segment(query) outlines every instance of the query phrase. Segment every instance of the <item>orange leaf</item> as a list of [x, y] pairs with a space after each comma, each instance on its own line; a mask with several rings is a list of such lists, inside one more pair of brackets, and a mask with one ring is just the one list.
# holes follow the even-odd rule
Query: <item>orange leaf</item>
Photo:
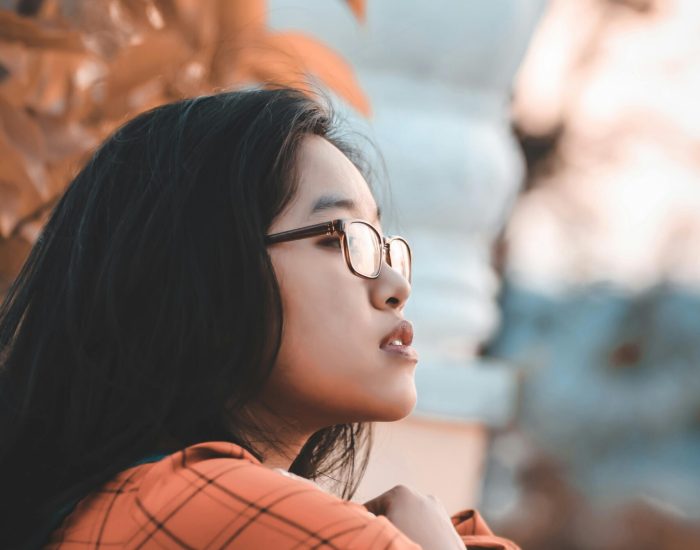
[[128, 94], [131, 90], [159, 77], [168, 77], [175, 73], [180, 66], [185, 63], [191, 53], [178, 34], [172, 31], [150, 32], [141, 43], [128, 47], [121, 51], [110, 66], [106, 83], [108, 100], [117, 100]]
[[44, 164], [48, 174], [51, 198], [62, 191], [77, 172], [82, 167], [94, 148], [112, 130], [115, 123], [111, 122], [110, 126], [103, 131], [99, 124], [89, 120], [79, 120], [74, 118], [43, 116], [39, 115], [37, 120], [47, 144], [47, 155]]
[[239, 84], [249, 80], [264, 83], [274, 83], [282, 85], [290, 85], [293, 81], [306, 83], [306, 68], [302, 60], [296, 55], [282, 49], [270, 41], [267, 33], [261, 33], [258, 35], [250, 38], [237, 49], [227, 52], [228, 58], [228, 64], [229, 84], [235, 83]]
[[18, 222], [30, 212], [41, 204], [42, 200], [37, 191], [31, 176], [29, 166], [25, 157], [13, 145], [8, 139], [4, 131], [0, 127], [0, 237], [8, 237], [14, 230]]
[[[16, 187], [4, 182], [0, 180], [0, 237], [4, 238], [8, 238], [14, 229], [20, 218], [19, 209], [20, 211], [20, 192]], [[0, 156], [5, 163], [7, 157], [0, 148]], [[0, 172], [5, 172], [6, 165], [0, 169]]]
[[15, 183], [24, 182], [25, 188], [28, 183], [32, 185], [43, 199], [50, 197], [49, 180], [43, 160], [46, 154], [46, 145], [45, 140], [35, 120], [21, 109], [16, 109], [0, 95], [0, 128], [3, 132], [4, 142], [0, 151], [0, 180], [9, 181]]
[[0, 42], [0, 64], [6, 72], [4, 78], [0, 79], [0, 94], [14, 106], [25, 106], [26, 96], [30, 92], [28, 69], [30, 58], [33, 57], [27, 48], [18, 43], [4, 43]]
[[217, 32], [215, 39], [217, 46], [213, 54], [211, 65], [211, 82], [216, 86], [225, 86], [233, 80], [232, 71], [240, 52], [256, 42], [258, 37], [265, 33], [266, 11], [266, 2], [262, 0], [216, 0]]
[[78, 32], [60, 28], [54, 28], [46, 24], [41, 23], [36, 20], [21, 16], [11, 11], [0, 9], [0, 39], [4, 42], [18, 42], [28, 47], [81, 52], [85, 50], [81, 36]]
[[75, 121], [66, 120], [62, 117], [37, 116], [37, 121], [46, 141], [47, 147], [46, 167], [48, 171], [51, 188], [51, 195], [54, 196], [65, 188], [77, 169], [81, 166], [89, 153], [98, 143], [97, 137], [84, 126]]
[[41, 158], [45, 156], [46, 146], [45, 141], [36, 121], [26, 113], [23, 109], [13, 107], [4, 97], [0, 96], [0, 124], [4, 129], [6, 134], [13, 143], [15, 147], [27, 155], [36, 158]]
[[358, 21], [365, 22], [366, 18], [366, 0], [345, 0], [354, 14]]
[[[31, 243], [25, 238], [17, 236], [6, 239], [0, 238], [0, 299], [3, 293], [7, 292], [10, 285], [19, 273], [31, 249]], [[2, 190], [0, 187], [0, 198], [2, 195]]]
[[265, 27], [267, 7], [265, 0], [218, 0], [218, 12], [219, 18], [220, 38], [225, 40], [231, 37], [236, 37], [240, 35], [256, 34], [263, 31]]
[[42, 211], [42, 212], [37, 219], [32, 219], [20, 224], [17, 231], [18, 236], [22, 238], [27, 243], [31, 245], [35, 244], [40, 234], [48, 220], [51, 210], [47, 208]]
[[177, 16], [177, 11], [173, 0], [120, 0], [120, 5], [125, 13], [122, 17], [126, 16], [133, 25], [138, 29], [161, 29], [176, 22]]
[[302, 67], [304, 72], [308, 76], [314, 76], [347, 101], [360, 112], [366, 116], [370, 116], [371, 108], [368, 99], [362, 90], [351, 67], [345, 60], [322, 43], [301, 33], [290, 32], [267, 33], [265, 40], [267, 46], [289, 57]]
[[171, 27], [177, 27], [183, 38], [192, 49], [196, 51], [199, 56], [210, 57], [216, 48], [217, 37], [220, 21], [218, 10], [218, 5], [210, 0], [205, 2], [198, 0], [177, 0], [174, 12], [167, 17], [172, 19]]
[[25, 97], [25, 106], [37, 112], [59, 115], [67, 114], [74, 106], [74, 81], [78, 69], [85, 56], [81, 54], [56, 50], [43, 50], [34, 54], [31, 73], [27, 75], [30, 82], [28, 92]]

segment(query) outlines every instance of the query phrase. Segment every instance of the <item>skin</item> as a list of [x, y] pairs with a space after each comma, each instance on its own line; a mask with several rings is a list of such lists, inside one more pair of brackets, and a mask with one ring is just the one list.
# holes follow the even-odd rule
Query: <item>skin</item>
[[[277, 448], [263, 448], [264, 465], [286, 471], [308, 437], [320, 428], [334, 424], [364, 421], [396, 421], [408, 415], [416, 403], [414, 375], [416, 361], [380, 349], [380, 344], [403, 318], [403, 311], [410, 294], [410, 284], [401, 274], [385, 263], [377, 279], [365, 279], [352, 274], [346, 264], [338, 240], [323, 236], [272, 245], [269, 251], [280, 287], [285, 319], [281, 348], [276, 365], [259, 401], [251, 406], [253, 416], [278, 442]], [[304, 139], [299, 156], [300, 181], [297, 196], [270, 228], [270, 234], [341, 218], [359, 218], [370, 222], [382, 234], [376, 203], [364, 178], [342, 152], [323, 138], [312, 136]], [[384, 516], [423, 548], [465, 549], [441, 502], [432, 496], [425, 496], [403, 486], [397, 486], [364, 504], [369, 511]], [[351, 208], [335, 207], [312, 213], [313, 206], [321, 197], [329, 195], [354, 202]]]
[[[269, 252], [280, 286], [285, 320], [281, 347], [277, 363], [259, 402], [252, 406], [253, 414], [271, 430], [283, 452], [267, 449], [264, 465], [287, 469], [307, 438], [320, 428], [334, 424], [364, 421], [395, 421], [408, 415], [415, 405], [416, 395], [414, 376], [416, 361], [380, 349], [381, 342], [403, 318], [403, 311], [410, 294], [410, 284], [400, 273], [385, 263], [377, 279], [364, 279], [350, 272], [343, 257], [339, 239], [323, 236], [271, 245]], [[376, 203], [368, 185], [358, 170], [340, 150], [320, 136], [308, 136], [302, 143], [298, 160], [299, 184], [296, 197], [273, 223], [268, 233], [274, 233], [341, 218], [358, 218], [368, 221], [382, 234]], [[334, 206], [312, 214], [313, 207], [319, 198], [330, 195], [340, 199], [349, 199], [355, 204], [351, 207]]]

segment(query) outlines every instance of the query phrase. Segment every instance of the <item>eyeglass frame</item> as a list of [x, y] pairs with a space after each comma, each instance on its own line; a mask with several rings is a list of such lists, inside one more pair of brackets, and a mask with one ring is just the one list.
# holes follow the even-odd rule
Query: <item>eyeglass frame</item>
[[[325, 235], [330, 236], [339, 235], [344, 257], [348, 267], [354, 275], [371, 280], [379, 277], [382, 267], [385, 262], [390, 266], [390, 243], [395, 240], [403, 241], [408, 252], [409, 270], [408, 282], [411, 283], [412, 267], [412, 250], [406, 239], [400, 236], [383, 236], [366, 220], [353, 218], [351, 219], [338, 219], [272, 234], [265, 236], [265, 245], [298, 240]], [[346, 235], [345, 226], [358, 221], [369, 227], [376, 235], [380, 244], [380, 262], [376, 275], [370, 276], [360, 273], [354, 269], [350, 257], [350, 253]]]

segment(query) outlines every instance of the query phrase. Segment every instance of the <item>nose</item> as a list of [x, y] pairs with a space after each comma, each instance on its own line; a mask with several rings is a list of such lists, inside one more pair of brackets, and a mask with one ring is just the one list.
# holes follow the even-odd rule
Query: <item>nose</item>
[[411, 293], [411, 285], [407, 279], [397, 270], [392, 267], [384, 260], [378, 277], [372, 281], [372, 295], [371, 299], [374, 306], [379, 309], [393, 309], [402, 310], [406, 303]]

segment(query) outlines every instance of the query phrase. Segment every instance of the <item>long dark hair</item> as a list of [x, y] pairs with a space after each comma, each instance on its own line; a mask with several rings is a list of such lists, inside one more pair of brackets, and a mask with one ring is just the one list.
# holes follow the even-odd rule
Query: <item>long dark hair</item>
[[[283, 315], [279, 289], [263, 238], [272, 222], [294, 196], [297, 183], [296, 156], [303, 136], [317, 134], [333, 142], [360, 166], [358, 153], [337, 137], [330, 109], [296, 91], [282, 89], [224, 93], [180, 101], [153, 109], [129, 121], [104, 142], [62, 195], [0, 309], [0, 539], [18, 544], [66, 503], [86, 494], [142, 456], [157, 450], [157, 441], [175, 441], [182, 447], [209, 440], [234, 441], [261, 457], [248, 438], [255, 425], [244, 414], [244, 406], [260, 392], [273, 367], [281, 342]], [[289, 470], [307, 478], [334, 478], [342, 497], [351, 498], [364, 471], [370, 446], [368, 424], [346, 424], [323, 428], [309, 439]]]

